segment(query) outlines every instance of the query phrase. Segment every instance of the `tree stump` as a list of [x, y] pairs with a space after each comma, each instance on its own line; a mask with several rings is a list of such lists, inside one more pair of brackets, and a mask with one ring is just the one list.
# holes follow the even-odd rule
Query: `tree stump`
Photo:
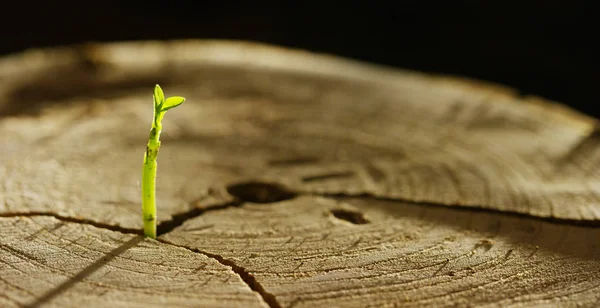
[[[558, 104], [534, 97], [524, 97], [505, 87], [470, 80], [391, 69], [330, 56], [249, 43], [220, 41], [171, 41], [83, 45], [25, 52], [0, 59], [0, 307], [335, 307], [600, 306], [600, 171], [600, 136], [596, 121]], [[169, 95], [184, 95], [188, 101], [165, 117], [158, 171], [157, 198], [160, 237], [156, 241], [142, 238], [140, 179], [143, 155], [152, 117], [152, 88], [158, 82]]]

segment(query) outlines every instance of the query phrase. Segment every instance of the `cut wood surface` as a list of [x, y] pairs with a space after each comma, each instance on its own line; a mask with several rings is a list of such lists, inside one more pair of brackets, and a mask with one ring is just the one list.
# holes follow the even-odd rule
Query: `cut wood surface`
[[[396, 70], [329, 56], [250, 43], [218, 41], [179, 41], [99, 44], [29, 51], [0, 59], [0, 240], [0, 299], [8, 305], [32, 303], [78, 307], [83, 301], [103, 307], [112, 303], [128, 306], [248, 306], [293, 307], [436, 306], [499, 305], [506, 306], [598, 305], [600, 298], [600, 171], [600, 138], [596, 120], [539, 97], [523, 97], [510, 89], [477, 81]], [[188, 101], [165, 117], [158, 167], [159, 242], [146, 240], [130, 243], [117, 257], [110, 251], [133, 239], [141, 228], [140, 180], [143, 155], [152, 117], [152, 87], [158, 82], [168, 95], [182, 95]], [[15, 257], [27, 267], [24, 280], [16, 274]], [[88, 275], [79, 274], [92, 264], [99, 269]], [[102, 254], [110, 257], [108, 263], [95, 265]], [[172, 267], [166, 275], [160, 264]], [[90, 291], [96, 284], [107, 288]], [[84, 240], [87, 233], [96, 240]]]

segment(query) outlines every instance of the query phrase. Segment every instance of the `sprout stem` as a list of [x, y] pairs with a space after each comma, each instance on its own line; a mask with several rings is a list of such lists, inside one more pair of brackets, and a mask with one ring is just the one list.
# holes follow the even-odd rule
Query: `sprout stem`
[[155, 190], [156, 186], [157, 158], [161, 143], [159, 139], [162, 130], [162, 126], [161, 122], [167, 110], [176, 107], [184, 102], [185, 98], [177, 96], [168, 98], [165, 101], [163, 91], [157, 84], [154, 90], [154, 116], [145, 154], [144, 158], [142, 176], [142, 214], [144, 235], [156, 240], [156, 221], [157, 223]]
[[144, 157], [144, 161], [142, 177], [142, 204], [143, 222], [144, 234], [148, 237], [155, 239], [156, 237], [156, 202], [155, 193], [157, 164], [157, 158], [160, 145], [159, 137], [161, 131], [160, 127], [155, 127], [153, 120], [153, 126], [151, 130], [149, 139]]

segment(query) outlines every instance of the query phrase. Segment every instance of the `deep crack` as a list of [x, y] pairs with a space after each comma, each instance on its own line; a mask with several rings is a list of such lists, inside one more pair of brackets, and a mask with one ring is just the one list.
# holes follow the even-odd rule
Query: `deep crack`
[[250, 287], [250, 289], [259, 294], [265, 303], [271, 308], [280, 308], [282, 307], [277, 301], [274, 295], [266, 291], [253, 275], [243, 267], [236, 265], [233, 261], [226, 259], [222, 256], [197, 249], [193, 249], [189, 247], [175, 244], [161, 238], [157, 239], [162, 243], [184, 248], [196, 253], [199, 253], [217, 261], [218, 262], [223, 265], [231, 268], [233, 272], [237, 274], [242, 280], [246, 284]]
[[[28, 212], [16, 212], [0, 213], [0, 218], [29, 217], [35, 217], [39, 216], [46, 217], [52, 217], [61, 221], [66, 222], [88, 225], [107, 230], [128, 234], [142, 235], [142, 229], [134, 228], [128, 228], [96, 221], [96, 220], [66, 216], [50, 212], [36, 211], [30, 211]], [[170, 219], [161, 223], [157, 227], [157, 235], [168, 233], [180, 226], [186, 221], [201, 215], [209, 211], [225, 209], [231, 207], [241, 206], [243, 202], [238, 200], [203, 209], [195, 207], [185, 212], [172, 215]]]
[[[585, 220], [569, 219], [553, 217], [544, 217], [511, 211], [504, 211], [493, 209], [485, 208], [481, 206], [471, 206], [413, 201], [408, 199], [378, 196], [368, 193], [359, 193], [355, 194], [341, 193], [316, 193], [299, 191], [292, 193], [298, 196], [304, 196], [321, 197], [339, 200], [340, 199], [367, 199], [388, 202], [402, 202], [410, 205], [423, 206], [452, 209], [460, 211], [474, 211], [504, 215], [531, 219], [550, 223], [571, 225], [585, 227], [600, 228], [600, 220]], [[127, 234], [134, 234], [138, 235], [142, 234], [142, 230], [135, 228], [128, 228], [100, 222], [90, 219], [65, 216], [51, 212], [35, 211], [29, 212], [16, 212], [0, 213], [0, 218], [23, 217], [30, 217], [41, 216], [52, 217], [65, 222], [78, 223]], [[188, 220], [202, 215], [207, 212], [226, 209], [230, 207], [239, 207], [245, 202], [236, 198], [234, 201], [229, 202], [203, 209], [195, 207], [185, 212], [172, 215], [171, 219], [160, 223], [157, 227], [157, 236], [163, 235], [172, 231], [183, 224]]]
[[480, 212], [524, 218], [556, 224], [569, 225], [584, 227], [600, 228], [600, 220], [584, 220], [550, 217], [535, 216], [530, 214], [513, 211], [508, 211], [489, 208], [486, 208], [482, 206], [472, 205], [468, 206], [456, 204], [448, 204], [416, 201], [394, 197], [388, 197], [378, 196], [368, 193], [347, 194], [347, 193], [306, 193], [299, 192], [298, 195], [328, 198], [336, 200], [345, 199], [365, 199], [388, 202], [400, 202], [416, 206], [425, 206], [450, 209], [460, 211], [465, 211]]
[[52, 217], [61, 221], [88, 225], [103, 229], [114, 231], [126, 234], [133, 234], [138, 235], [142, 234], [141, 229], [131, 228], [127, 228], [123, 227], [99, 222], [94, 220], [82, 218], [78, 218], [60, 215], [55, 213], [47, 212], [33, 211], [31, 212], [22, 212], [0, 213], [0, 218], [28, 217], [35, 217], [39, 216]]
[[216, 210], [220, 210], [225, 209], [231, 207], [237, 207], [242, 205], [244, 202], [236, 200], [224, 204], [218, 205], [203, 209], [195, 207], [185, 212], [177, 214], [174, 214], [170, 220], [160, 223], [157, 227], [157, 235], [159, 236], [170, 232], [176, 228], [180, 226], [188, 220], [199, 216], [207, 212]]

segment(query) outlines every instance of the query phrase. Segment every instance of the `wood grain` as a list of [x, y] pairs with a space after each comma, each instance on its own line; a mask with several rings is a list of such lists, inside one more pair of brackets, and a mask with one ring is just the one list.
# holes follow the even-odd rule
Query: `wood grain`
[[[134, 237], [141, 227], [139, 178], [152, 112], [152, 87], [158, 82], [168, 95], [182, 95], [188, 100], [165, 118], [158, 167], [157, 205], [161, 243], [142, 241], [122, 251], [144, 265], [165, 262], [178, 265], [182, 254], [194, 264], [204, 262], [214, 267], [192, 275], [186, 266], [163, 275], [159, 270], [138, 273], [128, 266], [111, 281], [114, 287], [100, 298], [85, 282], [97, 276], [91, 274], [50, 301], [61, 308], [95, 300], [100, 307], [113, 303], [132, 307], [145, 304], [226, 306], [259, 305], [272, 307], [329, 306], [593, 306], [598, 303], [599, 269], [600, 175], [595, 167], [600, 159], [600, 138], [597, 121], [554, 102], [535, 97], [523, 97], [511, 89], [478, 81], [392, 69], [330, 56], [251, 43], [215, 41], [178, 41], [95, 44], [24, 52], [0, 59], [0, 221], [10, 227], [0, 229], [3, 264], [27, 248], [28, 280], [20, 280], [3, 265], [0, 298], [9, 306], [42, 299], [56, 286], [77, 277], [80, 270]], [[191, 281], [205, 281], [217, 272], [223, 280], [206, 290], [191, 282], [188, 293], [158, 293], [151, 302], [128, 287], [139, 280], [149, 285], [182, 286]], [[58, 221], [66, 226], [28, 240], [24, 239]], [[97, 237], [97, 242], [78, 242], [85, 231]], [[55, 264], [50, 274], [40, 258]], [[62, 244], [62, 236], [78, 244]], [[127, 263], [116, 255], [110, 262]], [[55, 232], [74, 231], [57, 237]]]

